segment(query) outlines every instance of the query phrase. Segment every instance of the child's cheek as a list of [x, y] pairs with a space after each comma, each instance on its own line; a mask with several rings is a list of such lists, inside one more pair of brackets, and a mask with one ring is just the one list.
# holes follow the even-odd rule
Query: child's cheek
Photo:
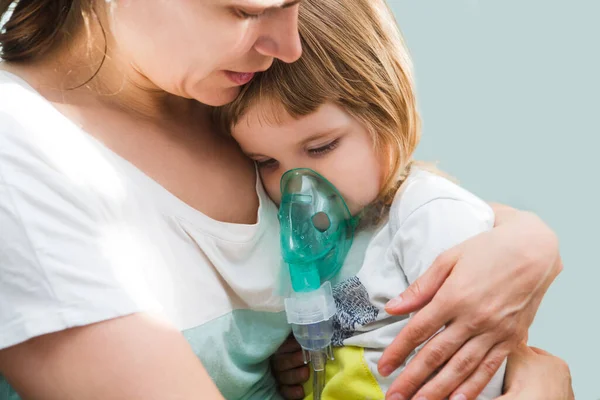
[[261, 179], [264, 187], [267, 194], [276, 205], [279, 205], [280, 201], [280, 176], [275, 177], [268, 174], [261, 174]]

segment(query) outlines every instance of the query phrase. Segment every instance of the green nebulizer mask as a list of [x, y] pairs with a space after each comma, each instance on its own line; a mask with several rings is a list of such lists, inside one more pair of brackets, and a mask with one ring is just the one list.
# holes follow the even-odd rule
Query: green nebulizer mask
[[288, 323], [292, 325], [293, 333], [303, 349], [305, 363], [311, 362], [313, 373], [313, 399], [320, 399], [325, 377], [325, 366], [328, 358], [333, 358], [331, 343], [333, 332], [332, 318], [336, 311], [330, 280], [339, 272], [352, 244], [357, 221], [351, 214], [342, 196], [332, 184], [316, 172], [309, 169], [294, 169], [285, 173], [281, 180], [281, 199], [279, 214], [282, 256], [289, 270], [293, 292], [284, 300]]

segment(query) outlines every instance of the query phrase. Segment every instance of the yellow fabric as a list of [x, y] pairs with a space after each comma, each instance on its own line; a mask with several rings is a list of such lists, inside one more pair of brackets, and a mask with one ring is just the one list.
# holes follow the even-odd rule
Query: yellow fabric
[[[334, 360], [329, 360], [326, 367], [326, 383], [322, 396], [322, 400], [380, 400], [386, 398], [364, 359], [364, 348], [352, 347], [344, 347], [334, 348]], [[306, 396], [304, 400], [313, 400], [312, 389], [312, 375], [311, 378], [304, 386]]]

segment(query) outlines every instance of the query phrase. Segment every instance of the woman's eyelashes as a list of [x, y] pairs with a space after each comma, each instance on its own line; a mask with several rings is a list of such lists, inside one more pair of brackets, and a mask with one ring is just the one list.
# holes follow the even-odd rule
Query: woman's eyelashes
[[253, 11], [253, 12], [241, 10], [242, 9], [238, 9], [237, 8], [236, 13], [240, 18], [245, 19], [256, 19], [260, 17], [260, 16], [264, 14], [264, 11]]

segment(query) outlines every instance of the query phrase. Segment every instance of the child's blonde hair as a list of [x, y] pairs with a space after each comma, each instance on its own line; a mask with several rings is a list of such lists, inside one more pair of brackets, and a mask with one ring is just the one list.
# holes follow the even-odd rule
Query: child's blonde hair
[[288, 64], [275, 60], [274, 65], [245, 87], [237, 100], [231, 104], [216, 110], [214, 119], [227, 133], [252, 106], [269, 102], [268, 110], [285, 111], [293, 117], [298, 118], [314, 112], [323, 104], [330, 102], [339, 106], [363, 123], [372, 134], [375, 150], [389, 161], [386, 177], [378, 199], [389, 205], [409, 169], [413, 153], [420, 139], [420, 120], [417, 112], [411, 60], [391, 12], [384, 0], [304, 0], [301, 4], [299, 14], [299, 29], [304, 53], [297, 63]]

